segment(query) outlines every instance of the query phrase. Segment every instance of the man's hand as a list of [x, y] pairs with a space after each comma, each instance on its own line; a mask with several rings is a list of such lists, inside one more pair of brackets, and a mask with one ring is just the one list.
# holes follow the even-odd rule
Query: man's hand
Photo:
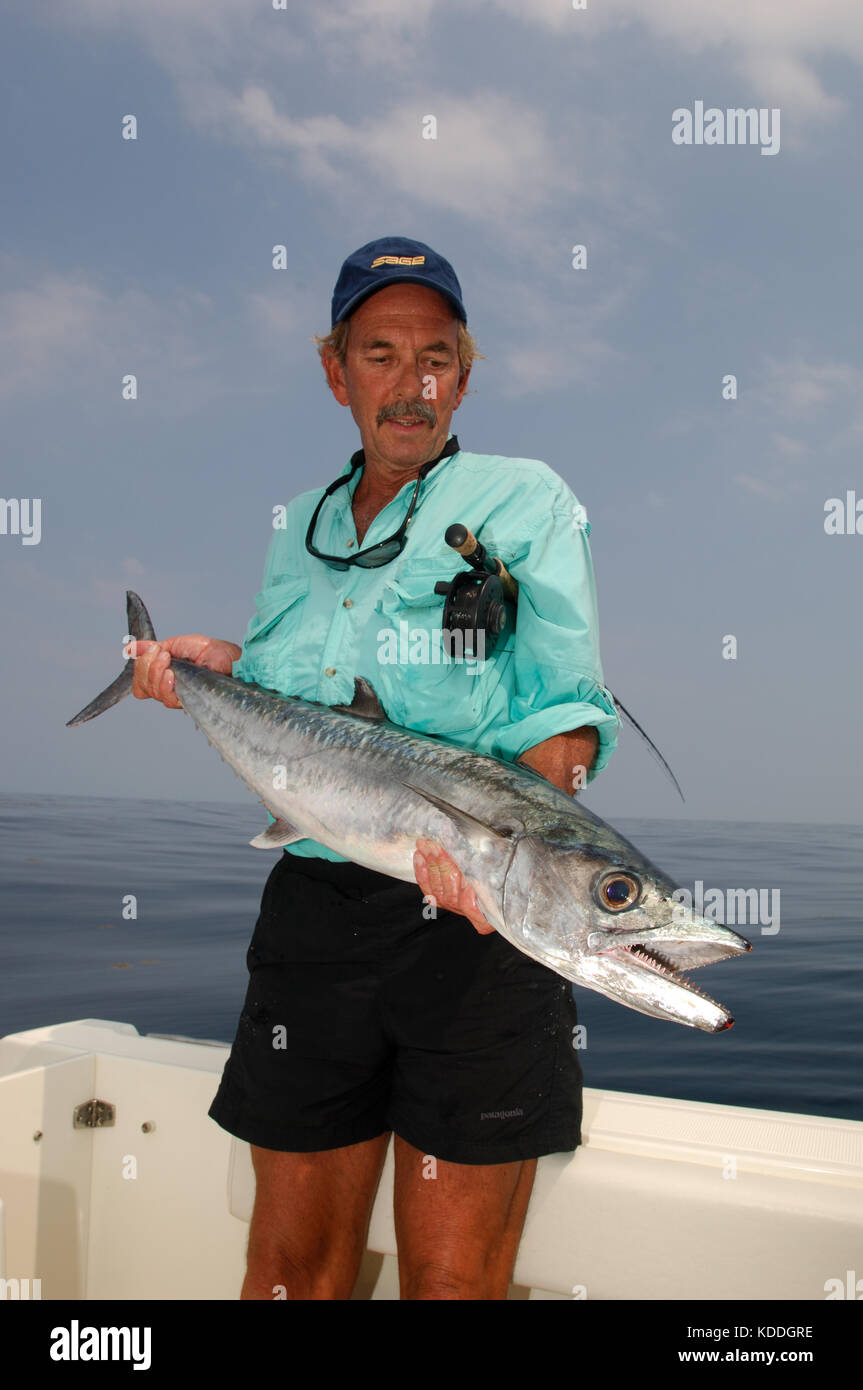
[[414, 857], [414, 868], [417, 882], [425, 896], [431, 896], [439, 908], [466, 916], [480, 934], [489, 934], [495, 930], [480, 911], [475, 892], [466, 882], [455, 862], [436, 841], [418, 837]]
[[[414, 857], [414, 868], [417, 882], [424, 895], [433, 897], [440, 908], [464, 915], [482, 935], [495, 930], [480, 911], [475, 892], [466, 882], [455, 862], [437, 842], [419, 837]], [[585, 726], [552, 737], [528, 750], [517, 760], [531, 767], [570, 796], [580, 785], [573, 776], [576, 766], [588, 770], [595, 759], [598, 746], [598, 735], [595, 726]]]
[[233, 662], [239, 659], [242, 649], [234, 643], [210, 638], [200, 634], [184, 634], [160, 641], [137, 640], [134, 645], [136, 656], [132, 692], [137, 699], [155, 698], [169, 708], [181, 710], [182, 706], [174, 692], [174, 677], [169, 668], [173, 656], [230, 676]]

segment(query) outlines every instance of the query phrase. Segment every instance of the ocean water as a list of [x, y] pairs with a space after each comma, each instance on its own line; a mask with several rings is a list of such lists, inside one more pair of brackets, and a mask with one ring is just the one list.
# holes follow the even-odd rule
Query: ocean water
[[[8, 794], [0, 796], [0, 1034], [88, 1017], [132, 1023], [140, 1030], [231, 1042], [246, 986], [245, 954], [274, 855], [247, 845], [266, 820], [261, 807], [234, 804]], [[767, 908], [779, 904], [779, 932], [764, 919], [737, 927], [755, 946], [750, 955], [698, 970], [694, 978], [705, 991], [731, 1008], [736, 1026], [716, 1036], [645, 1017], [582, 988], [575, 991], [587, 1044], [580, 1056], [588, 1086], [863, 1120], [863, 826], [620, 820], [615, 827], [691, 892], [700, 879], [705, 890], [764, 889]], [[137, 917], [123, 917], [124, 896], [135, 896]]]

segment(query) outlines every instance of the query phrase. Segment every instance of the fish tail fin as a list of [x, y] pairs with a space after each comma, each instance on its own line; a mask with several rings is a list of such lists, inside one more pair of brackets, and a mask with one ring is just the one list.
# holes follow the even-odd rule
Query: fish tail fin
[[[134, 670], [134, 658], [129, 658], [119, 676], [72, 719], [68, 721], [66, 727], [73, 727], [88, 721], [116, 704], [132, 691]], [[131, 638], [151, 641], [156, 640], [155, 633], [149, 614], [141, 598], [132, 591], [127, 591], [127, 611], [128, 633]]]

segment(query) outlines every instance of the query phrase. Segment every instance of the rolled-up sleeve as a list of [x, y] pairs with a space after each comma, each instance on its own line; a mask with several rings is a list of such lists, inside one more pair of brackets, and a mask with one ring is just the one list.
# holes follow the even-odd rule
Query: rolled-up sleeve
[[560, 494], [531, 535], [527, 550], [508, 566], [520, 586], [513, 654], [514, 686], [509, 705], [509, 724], [494, 727], [494, 754], [512, 760], [552, 736], [588, 725], [596, 726], [599, 740], [597, 756], [586, 780], [591, 781], [607, 764], [617, 745], [619, 718], [612, 699], [603, 682], [599, 648], [598, 615], [593, 568], [589, 545], [589, 523], [583, 508], [563, 483]]

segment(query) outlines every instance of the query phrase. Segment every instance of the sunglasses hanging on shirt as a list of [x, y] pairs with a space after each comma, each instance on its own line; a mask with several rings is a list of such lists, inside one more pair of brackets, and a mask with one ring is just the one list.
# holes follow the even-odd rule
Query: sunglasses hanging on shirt
[[352, 556], [338, 556], [322, 553], [314, 545], [313, 541], [315, 528], [324, 503], [341, 487], [349, 484], [354, 474], [365, 462], [364, 450], [359, 450], [352, 456], [350, 472], [340, 477], [327, 487], [312, 516], [307, 533], [305, 543], [307, 551], [333, 569], [346, 570], [353, 565], [365, 568], [375, 568], [389, 563], [401, 553], [407, 543], [407, 532], [423, 480], [435, 465], [444, 459], [458, 453], [460, 448], [457, 437], [453, 435], [439, 455], [422, 466], [419, 472], [407, 515], [399, 528], [391, 537], [363, 549]]

